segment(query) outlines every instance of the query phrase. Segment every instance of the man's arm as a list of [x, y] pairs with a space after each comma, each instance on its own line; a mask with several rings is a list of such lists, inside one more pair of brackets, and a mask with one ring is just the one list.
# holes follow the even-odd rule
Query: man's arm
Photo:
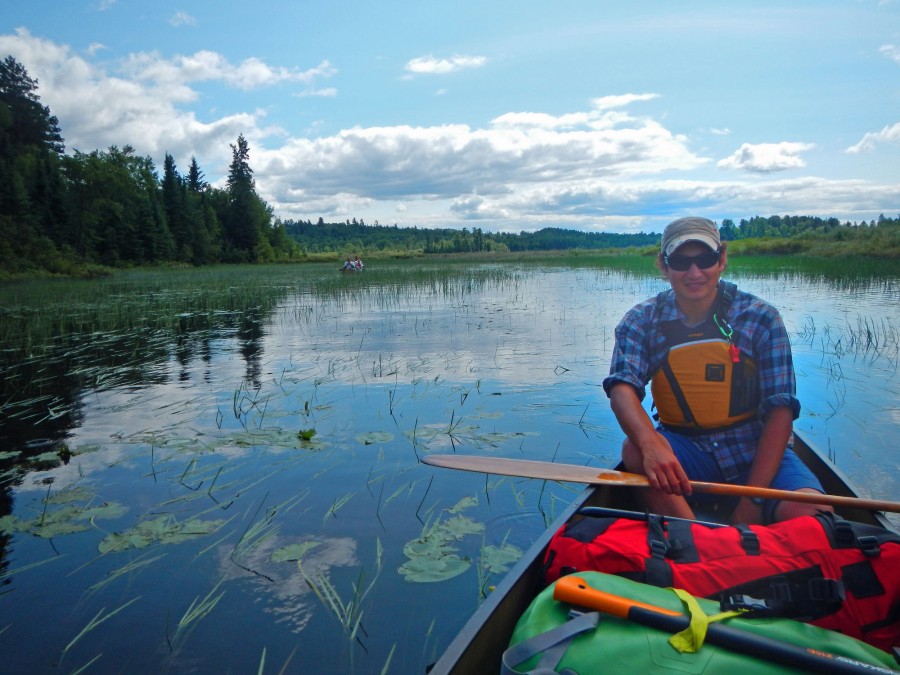
[[622, 429], [630, 442], [637, 450], [641, 458], [641, 467], [633, 466], [628, 468], [633, 471], [644, 473], [653, 488], [669, 495], [691, 495], [691, 487], [687, 476], [666, 439], [656, 431], [652, 421], [642, 406], [636, 392], [630, 384], [621, 382], [613, 385], [609, 392], [611, 407]]
[[[792, 431], [793, 412], [790, 407], [780, 406], [772, 409], [766, 417], [747, 481], [748, 486], [769, 488], [778, 470]], [[757, 523], [761, 521], [761, 509], [746, 498], [742, 498], [731, 517], [732, 522]]]

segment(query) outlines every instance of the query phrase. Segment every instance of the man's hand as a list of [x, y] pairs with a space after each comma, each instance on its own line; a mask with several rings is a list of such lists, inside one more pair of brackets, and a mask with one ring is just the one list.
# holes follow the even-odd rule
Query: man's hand
[[643, 468], [650, 484], [653, 488], [665, 494], [672, 494], [682, 496], [689, 496], [692, 491], [689, 479], [664, 436], [657, 432], [650, 443], [641, 448], [643, 459]]

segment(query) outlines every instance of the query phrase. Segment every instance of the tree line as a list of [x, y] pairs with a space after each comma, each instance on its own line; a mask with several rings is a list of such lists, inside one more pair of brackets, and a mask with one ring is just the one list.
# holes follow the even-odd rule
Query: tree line
[[[659, 245], [661, 233], [633, 233], [585, 232], [552, 227], [546, 227], [534, 232], [504, 233], [485, 232], [480, 229], [425, 228], [372, 225], [354, 219], [341, 223], [327, 223], [320, 217], [318, 222], [286, 220], [284, 224], [288, 235], [300, 245], [305, 253], [329, 253], [389, 251], [420, 251], [425, 254], [496, 252], [551, 251], [576, 249], [597, 250], [655, 247]], [[766, 217], [756, 216], [735, 223], [730, 219], [723, 219], [719, 228], [722, 239], [726, 241], [753, 240], [779, 240], [859, 243], [863, 245], [850, 252], [880, 255], [886, 257], [900, 257], [900, 217], [888, 218], [882, 215], [875, 221], [857, 223], [813, 216], [773, 216]], [[771, 252], [796, 252], [796, 247], [771, 247]], [[754, 249], [761, 253], [765, 248], [758, 246]]]
[[[173, 157], [166, 152], [161, 178], [151, 158], [139, 156], [130, 145], [67, 155], [59, 123], [37, 94], [38, 84], [11, 55], [0, 62], [0, 270], [8, 274], [41, 270], [65, 274], [97, 267], [176, 263], [203, 265], [225, 262], [267, 262], [305, 259], [315, 254], [338, 255], [384, 252], [427, 254], [641, 248], [659, 245], [659, 233], [632, 233], [584, 232], [549, 226], [535, 232], [509, 233], [467, 229], [384, 226], [354, 219], [339, 223], [279, 220], [256, 192], [248, 144], [242, 134], [231, 147], [232, 157], [224, 189], [211, 186], [193, 157], [185, 174], [180, 174]], [[900, 257], [900, 217], [858, 224], [809, 216], [757, 216], [737, 223], [725, 218], [719, 228], [725, 240], [777, 238], [866, 242], [865, 251]]]
[[658, 244], [661, 236], [657, 233], [593, 233], [549, 227], [533, 232], [508, 233], [502, 232], [486, 232], [479, 228], [468, 229], [400, 227], [375, 224], [367, 225], [361, 220], [352, 219], [342, 223], [327, 223], [320, 217], [318, 222], [285, 220], [284, 224], [287, 232], [307, 253], [341, 252], [353, 250], [360, 251], [420, 251], [425, 254], [468, 253], [474, 252], [543, 251], [565, 250], [578, 248], [597, 249], [636, 247]]
[[185, 263], [200, 265], [222, 262], [264, 262], [297, 257], [299, 249], [256, 192], [247, 140], [241, 135], [231, 147], [232, 157], [225, 189], [210, 187], [194, 157], [185, 176], [178, 172], [174, 158], [166, 152], [161, 179], [151, 158], [139, 156], [130, 145], [67, 155], [58, 120], [37, 94], [37, 83], [11, 55], [0, 62], [0, 267], [9, 272], [39, 269], [65, 273], [77, 266], [116, 266], [136, 264]]

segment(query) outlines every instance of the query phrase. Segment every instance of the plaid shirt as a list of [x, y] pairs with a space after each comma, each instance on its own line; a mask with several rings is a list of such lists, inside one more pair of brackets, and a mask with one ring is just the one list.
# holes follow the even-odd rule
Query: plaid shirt
[[[729, 430], [690, 437], [700, 449], [714, 454], [725, 480], [731, 481], [752, 464], [765, 417], [772, 408], [786, 406], [792, 410], [794, 420], [799, 416], [800, 404], [796, 396], [796, 386], [789, 338], [778, 311], [771, 305], [749, 293], [738, 291], [726, 317], [734, 330], [732, 338], [741, 351], [755, 359], [758, 367], [760, 391], [759, 415], [757, 419]], [[643, 301], [627, 312], [615, 330], [616, 341], [609, 375], [602, 383], [608, 396], [614, 383], [624, 382], [633, 386], [642, 402], [646, 395], [646, 385], [661, 365], [666, 354], [664, 338], [658, 328], [660, 322], [676, 319], [683, 321], [687, 318], [676, 305], [674, 291], [668, 290], [659, 306], [656, 297]]]

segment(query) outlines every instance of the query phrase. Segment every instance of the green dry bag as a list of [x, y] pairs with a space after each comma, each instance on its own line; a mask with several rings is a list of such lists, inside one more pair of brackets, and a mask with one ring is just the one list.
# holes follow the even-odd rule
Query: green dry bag
[[[673, 672], [685, 674], [722, 673], [737, 675], [807, 672], [798, 668], [775, 663], [761, 653], [755, 657], [712, 644], [710, 638], [694, 653], [680, 653], [668, 642], [672, 634], [630, 620], [579, 608], [554, 600], [554, 584], [541, 592], [519, 620], [503, 660], [503, 675], [515, 673], [586, 675], [605, 673], [658, 673]], [[898, 667], [891, 655], [863, 642], [836, 632], [784, 618], [736, 618], [722, 620], [722, 625], [755, 635], [845, 658], [848, 662], [859, 662], [859, 672], [886, 673]], [[681, 613], [685, 612], [682, 602], [673, 590], [651, 586], [613, 575], [585, 571], [577, 575], [591, 588]], [[718, 602], [696, 599], [703, 612], [711, 616], [720, 612]], [[824, 667], [820, 672], [842, 672]]]

